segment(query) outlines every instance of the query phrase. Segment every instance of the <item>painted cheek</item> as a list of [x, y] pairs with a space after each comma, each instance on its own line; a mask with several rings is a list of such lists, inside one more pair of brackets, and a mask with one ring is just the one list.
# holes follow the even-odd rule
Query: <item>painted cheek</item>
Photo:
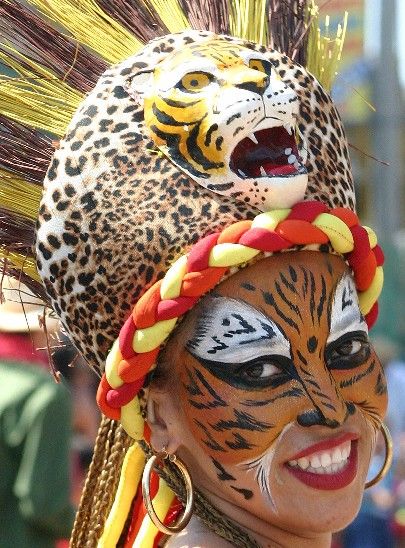
[[[238, 390], [219, 380], [204, 369], [193, 368], [193, 372], [189, 369], [187, 374], [181, 373], [182, 386], [181, 398], [185, 416], [192, 434], [200, 447], [214, 459], [227, 464], [236, 464], [256, 458], [268, 450], [287, 424], [293, 422], [296, 417], [295, 401], [291, 401], [292, 405], [288, 405], [288, 397], [283, 397], [271, 402], [276, 394], [274, 390], [252, 391]], [[254, 404], [259, 401], [259, 405]]]
[[383, 420], [387, 409], [388, 399], [386, 381], [384, 371], [378, 358], [373, 351], [368, 360], [358, 368], [348, 371], [334, 371], [333, 374], [339, 388], [346, 400], [358, 405], [363, 411], [373, 421]]

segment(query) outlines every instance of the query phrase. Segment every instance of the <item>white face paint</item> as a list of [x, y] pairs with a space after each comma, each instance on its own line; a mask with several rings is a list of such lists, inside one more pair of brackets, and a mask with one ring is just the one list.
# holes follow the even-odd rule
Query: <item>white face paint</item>
[[290, 424], [286, 425], [278, 437], [268, 449], [260, 456], [252, 460], [246, 461], [237, 466], [249, 472], [253, 472], [261, 492], [263, 496], [264, 500], [268, 500], [274, 512], [277, 513], [277, 506], [274, 498], [272, 495], [270, 481], [271, 476], [269, 472], [271, 469], [272, 462], [274, 458], [276, 449], [276, 444], [280, 442], [293, 425], [291, 422]]
[[226, 363], [239, 363], [259, 357], [271, 354], [276, 354], [290, 358], [291, 354], [289, 341], [274, 322], [263, 313], [245, 302], [227, 297], [215, 296], [206, 297], [206, 305], [197, 325], [194, 337], [187, 344], [188, 350], [197, 358]]
[[328, 343], [335, 341], [347, 333], [352, 332], [363, 332], [366, 336], [368, 333], [367, 325], [360, 311], [358, 298], [353, 279], [348, 274], [344, 274], [337, 285], [332, 305], [330, 325], [330, 333], [327, 340]]

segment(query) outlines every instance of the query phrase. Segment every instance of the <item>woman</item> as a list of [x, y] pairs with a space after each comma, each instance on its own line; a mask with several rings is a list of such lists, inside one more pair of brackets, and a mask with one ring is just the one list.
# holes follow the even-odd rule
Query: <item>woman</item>
[[[45, 179], [36, 237], [36, 263], [48, 299], [73, 340], [91, 366], [102, 374], [97, 403], [105, 415], [72, 540], [72, 546], [153, 546], [160, 542], [172, 546], [328, 546], [333, 532], [345, 526], [357, 513], [373, 445], [387, 408], [384, 375], [368, 339], [368, 329], [377, 317], [376, 301], [382, 285], [382, 254], [373, 231], [360, 226], [356, 213], [350, 164], [342, 124], [329, 96], [313, 76], [285, 55], [252, 42], [200, 31], [187, 31], [154, 39], [138, 53], [107, 70], [80, 105], [54, 155]], [[108, 20], [107, 15], [88, 6], [96, 26]], [[79, 81], [74, 63], [62, 82]], [[81, 35], [89, 45], [93, 38], [81, 27]], [[267, 36], [267, 24], [263, 19], [257, 28]], [[138, 485], [143, 469], [143, 495]], [[174, 493], [185, 503], [184, 513]]]

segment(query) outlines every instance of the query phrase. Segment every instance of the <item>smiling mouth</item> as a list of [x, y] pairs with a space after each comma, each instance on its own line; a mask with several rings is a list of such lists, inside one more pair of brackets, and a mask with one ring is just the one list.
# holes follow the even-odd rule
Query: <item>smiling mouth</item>
[[325, 490], [331, 490], [343, 488], [350, 484], [355, 478], [357, 471], [357, 451], [358, 439], [351, 439], [329, 448], [303, 455], [298, 458], [288, 461], [285, 466], [290, 473], [303, 483], [316, 489]]
[[277, 126], [260, 130], [253, 133], [241, 140], [236, 146], [231, 155], [230, 164], [230, 169], [240, 177], [244, 179], [251, 178], [291, 177], [301, 174], [307, 173], [300, 154], [294, 131], [291, 126]]

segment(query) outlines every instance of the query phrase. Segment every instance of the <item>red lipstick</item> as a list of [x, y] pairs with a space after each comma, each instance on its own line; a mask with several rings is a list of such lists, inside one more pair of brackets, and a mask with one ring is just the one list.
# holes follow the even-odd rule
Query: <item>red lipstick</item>
[[305, 457], [313, 453], [323, 451], [327, 451], [344, 443], [350, 441], [358, 439], [358, 435], [351, 433], [347, 433], [337, 437], [333, 438], [329, 438], [323, 441], [317, 443], [301, 451], [287, 460], [297, 460], [300, 458]]
[[[285, 466], [292, 475], [307, 486], [320, 490], [334, 490], [341, 489], [349, 485], [355, 478], [357, 471], [358, 450], [357, 447], [358, 443], [357, 439], [349, 438], [352, 439], [351, 445], [351, 449], [348, 461], [344, 468], [334, 473], [314, 473], [303, 469], [299, 467], [291, 466], [286, 463]], [[311, 447], [295, 456], [294, 460], [308, 455], [315, 452], [330, 449], [348, 440], [347, 436], [345, 440], [333, 444], [327, 443], [327, 445], [322, 442]], [[329, 440], [333, 442], [335, 440]]]

